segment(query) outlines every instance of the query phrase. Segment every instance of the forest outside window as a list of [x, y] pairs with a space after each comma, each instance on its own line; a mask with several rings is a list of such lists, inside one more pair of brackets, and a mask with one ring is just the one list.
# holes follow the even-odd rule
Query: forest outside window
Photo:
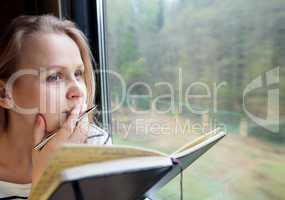
[[[284, 199], [285, 176], [284, 172], [285, 134], [284, 118], [285, 108], [285, 84], [281, 82], [285, 75], [285, 0], [262, 0], [106, 0], [106, 16], [107, 60], [109, 72], [112, 113], [113, 144], [131, 144], [160, 150], [166, 152], [172, 152], [188, 141], [218, 126], [222, 126], [228, 131], [228, 136], [185, 171], [184, 179], [185, 199]], [[157, 196], [161, 199], [178, 199], [179, 183], [177, 179], [164, 188]]]

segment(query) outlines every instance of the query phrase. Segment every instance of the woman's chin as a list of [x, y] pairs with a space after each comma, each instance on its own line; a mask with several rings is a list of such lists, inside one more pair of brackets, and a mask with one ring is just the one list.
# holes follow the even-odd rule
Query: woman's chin
[[46, 119], [47, 129], [46, 127], [47, 132], [50, 132], [55, 130], [61, 127], [62, 127], [62, 126], [65, 121], [67, 116], [65, 115], [58, 115], [54, 116], [47, 116]]

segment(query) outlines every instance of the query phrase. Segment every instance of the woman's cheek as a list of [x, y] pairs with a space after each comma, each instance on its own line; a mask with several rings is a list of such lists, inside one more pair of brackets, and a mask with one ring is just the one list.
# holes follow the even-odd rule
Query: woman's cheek
[[42, 85], [40, 91], [40, 112], [43, 113], [55, 114], [63, 110], [65, 105], [64, 105], [65, 93], [64, 89], [61, 89], [58, 87], [46, 85]]
[[[39, 83], [37, 79], [31, 76], [22, 76], [24, 77], [20, 77], [13, 83], [12, 88], [13, 88], [12, 93], [12, 98], [14, 102], [14, 106], [23, 110], [28, 109], [33, 109], [38, 108], [39, 96]], [[26, 113], [21, 113], [24, 114]]]
[[47, 131], [51, 131], [61, 126], [65, 119], [65, 114], [61, 112], [65, 109], [64, 101], [65, 97], [63, 90], [54, 87], [50, 87], [46, 86], [41, 90], [40, 95], [40, 111], [44, 116], [46, 121], [47, 127], [46, 126]]
[[85, 84], [85, 82], [84, 84], [83, 82], [82, 89], [84, 95], [83, 102], [86, 103], [87, 103], [87, 88]]

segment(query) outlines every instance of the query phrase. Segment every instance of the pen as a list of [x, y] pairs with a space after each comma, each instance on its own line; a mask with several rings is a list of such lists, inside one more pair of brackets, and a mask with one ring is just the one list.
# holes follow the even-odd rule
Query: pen
[[[33, 147], [33, 149], [38, 151], [42, 149], [56, 134], [56, 131], [59, 129], [56, 129], [54, 130], [44, 139], [38, 144]], [[82, 118], [83, 120], [83, 117], [91, 111], [95, 109], [97, 106], [95, 105], [85, 111], [81, 114], [76, 122], [76, 127], [77, 125]]]

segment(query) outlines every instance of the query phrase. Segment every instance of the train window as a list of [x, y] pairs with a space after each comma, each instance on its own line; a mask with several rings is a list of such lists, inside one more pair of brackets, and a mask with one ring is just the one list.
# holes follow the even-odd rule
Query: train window
[[[171, 152], [186, 142], [218, 126], [225, 127], [229, 135], [184, 172], [184, 199], [284, 199], [285, 176], [284, 172], [285, 134], [284, 122], [285, 104], [285, 84], [280, 82], [285, 75], [285, 0], [268, 1], [264, 0], [155, 0], [106, 0], [106, 33], [107, 61], [111, 102], [113, 144], [131, 144], [152, 148], [166, 152]], [[158, 193], [158, 199], [178, 199], [179, 183], [177, 178]]]

